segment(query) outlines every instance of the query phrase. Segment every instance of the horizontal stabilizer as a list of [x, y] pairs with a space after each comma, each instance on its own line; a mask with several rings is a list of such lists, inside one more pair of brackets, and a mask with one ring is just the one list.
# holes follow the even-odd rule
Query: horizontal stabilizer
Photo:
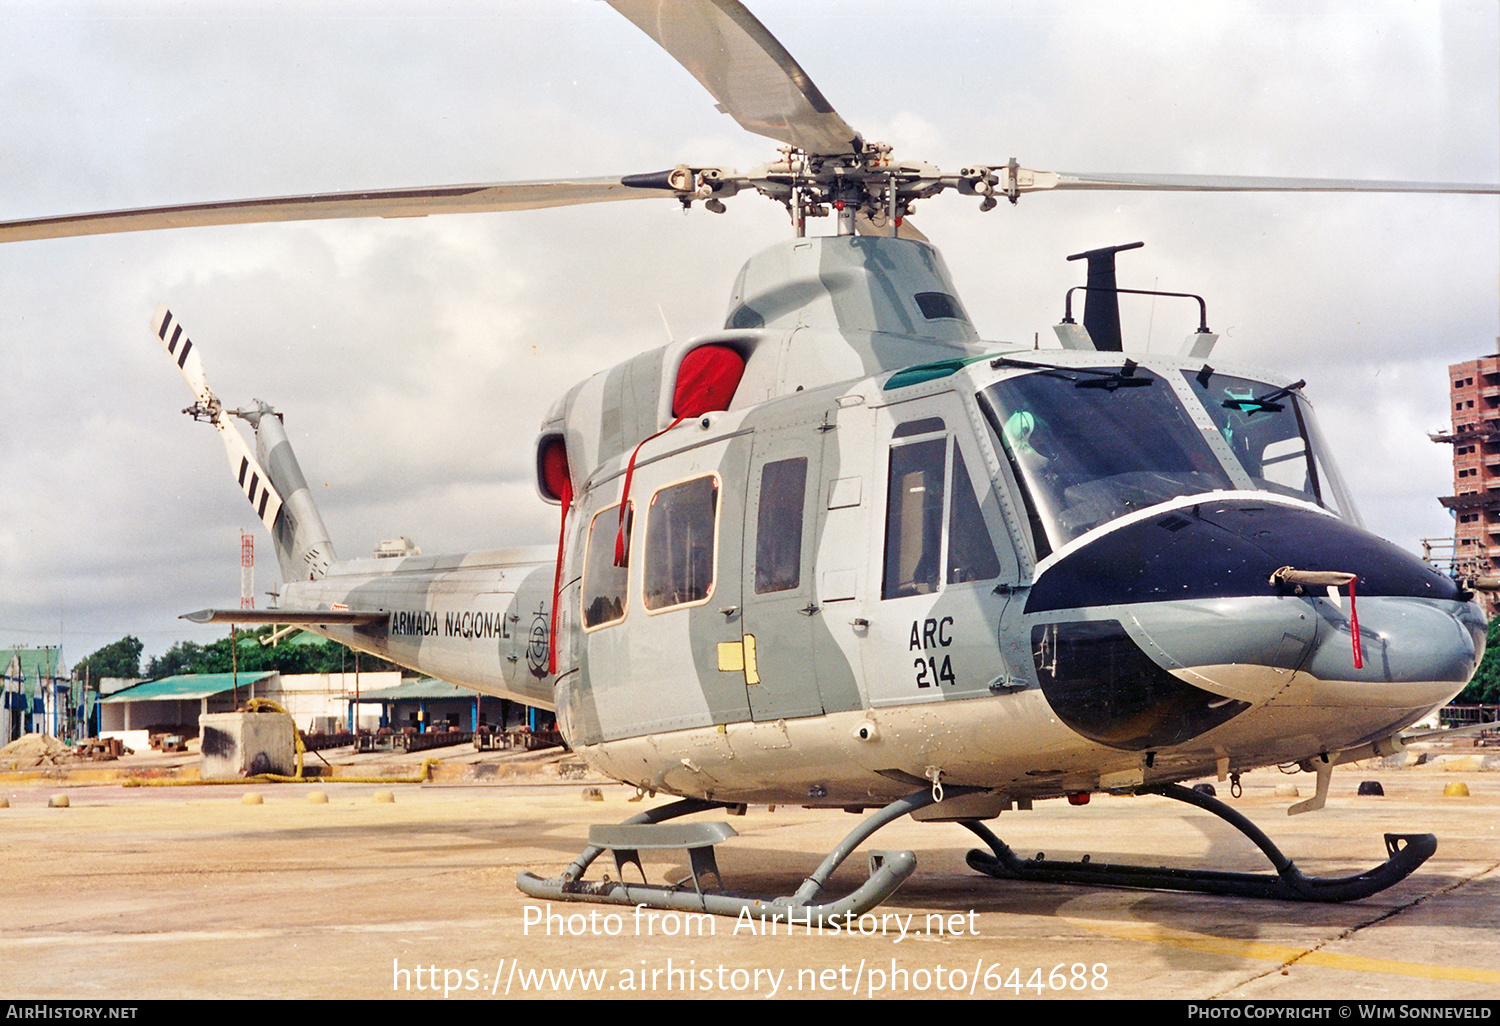
[[382, 611], [254, 609], [207, 609], [185, 614], [180, 617], [195, 623], [274, 624], [301, 625], [369, 624], [387, 620], [390, 614]]
[[1451, 727], [1430, 729], [1412, 734], [1402, 734], [1401, 739], [1402, 744], [1408, 744], [1419, 741], [1429, 741], [1447, 737], [1477, 733], [1494, 730], [1500, 730], [1500, 722], [1491, 721], [1487, 722], [1474, 723]]

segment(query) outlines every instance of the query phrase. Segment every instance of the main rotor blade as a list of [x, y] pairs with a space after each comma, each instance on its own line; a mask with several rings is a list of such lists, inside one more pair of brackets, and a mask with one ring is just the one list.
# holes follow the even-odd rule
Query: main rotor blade
[[526, 210], [579, 204], [638, 199], [673, 197], [673, 193], [627, 188], [618, 177], [586, 179], [485, 184], [347, 192], [142, 208], [0, 222], [0, 242], [7, 242], [199, 226], [373, 217], [398, 218], [440, 214]]
[[1465, 183], [1442, 183], [1381, 180], [1205, 175], [1057, 172], [1055, 185], [1039, 187], [1061, 190], [1114, 190], [1236, 192], [1346, 192], [1500, 194], [1500, 185]]
[[612, 6], [652, 38], [698, 80], [718, 102], [718, 107], [748, 130], [814, 154], [833, 155], [861, 152], [861, 136], [841, 118], [782, 44], [737, 0], [608, 0]]

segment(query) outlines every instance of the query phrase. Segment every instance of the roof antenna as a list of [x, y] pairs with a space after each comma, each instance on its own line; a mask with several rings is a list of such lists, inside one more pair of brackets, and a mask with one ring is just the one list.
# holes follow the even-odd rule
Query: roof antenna
[[1085, 299], [1084, 326], [1097, 351], [1122, 351], [1122, 346], [1115, 265], [1115, 253], [1143, 247], [1144, 241], [1092, 250], [1068, 256], [1067, 260], [1087, 259], [1088, 273]]
[[669, 344], [675, 340], [663, 307], [660, 302], [657, 303], [659, 314], [661, 317], [667, 336], [667, 340]]

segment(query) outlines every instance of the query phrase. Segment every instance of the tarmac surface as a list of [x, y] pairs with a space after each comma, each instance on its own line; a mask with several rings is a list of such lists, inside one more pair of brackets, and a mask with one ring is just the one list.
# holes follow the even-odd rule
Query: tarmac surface
[[[1358, 766], [1336, 770], [1327, 809], [1290, 818], [1275, 785], [1292, 781], [1310, 795], [1312, 775], [1246, 774], [1242, 797], [1230, 800], [1307, 873], [1342, 877], [1384, 860], [1384, 832], [1433, 832], [1437, 853], [1404, 882], [1356, 903], [1326, 905], [990, 880], [964, 865], [973, 837], [959, 826], [898, 820], [863, 847], [913, 850], [919, 868], [885, 906], [840, 932], [612, 906], [537, 901], [516, 890], [519, 871], [554, 877], [583, 849], [590, 824], [619, 822], [666, 798], [631, 801], [631, 788], [578, 778], [570, 756], [447, 752], [433, 783], [155, 784], [193, 774], [196, 756], [137, 756], [112, 764], [0, 774], [0, 895], [5, 895], [0, 950], [7, 999], [97, 1001], [191, 998], [455, 999], [980, 997], [994, 999], [1494, 1000], [1500, 993], [1500, 773], [1486, 772], [1496, 757], [1458, 751], [1422, 767]], [[989, 823], [1019, 854], [1258, 872], [1270, 867], [1247, 839], [1215, 817], [1164, 798], [1098, 796], [1081, 808], [1057, 800]], [[752, 806], [743, 818], [712, 812], [693, 818], [730, 822], [739, 835], [717, 846], [727, 888], [768, 898], [791, 893], [859, 820], [846, 813]], [[352, 756], [325, 755], [344, 776], [413, 775], [422, 757]], [[687, 876], [685, 854], [642, 852], [652, 883]], [[836, 874], [827, 892], [845, 893], [867, 875], [861, 850]], [[1360, 780], [1380, 780], [1385, 797], [1355, 796]], [[607, 854], [588, 873], [592, 880], [617, 871]], [[1446, 783], [1465, 782], [1470, 797], [1443, 797]], [[586, 787], [598, 787], [604, 801], [584, 800]]]

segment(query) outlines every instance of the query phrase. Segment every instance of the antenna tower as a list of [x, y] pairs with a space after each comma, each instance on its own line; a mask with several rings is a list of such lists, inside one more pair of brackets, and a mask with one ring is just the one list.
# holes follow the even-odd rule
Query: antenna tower
[[254, 609], [254, 536], [241, 530], [240, 535], [241, 567], [241, 590], [240, 609]]

